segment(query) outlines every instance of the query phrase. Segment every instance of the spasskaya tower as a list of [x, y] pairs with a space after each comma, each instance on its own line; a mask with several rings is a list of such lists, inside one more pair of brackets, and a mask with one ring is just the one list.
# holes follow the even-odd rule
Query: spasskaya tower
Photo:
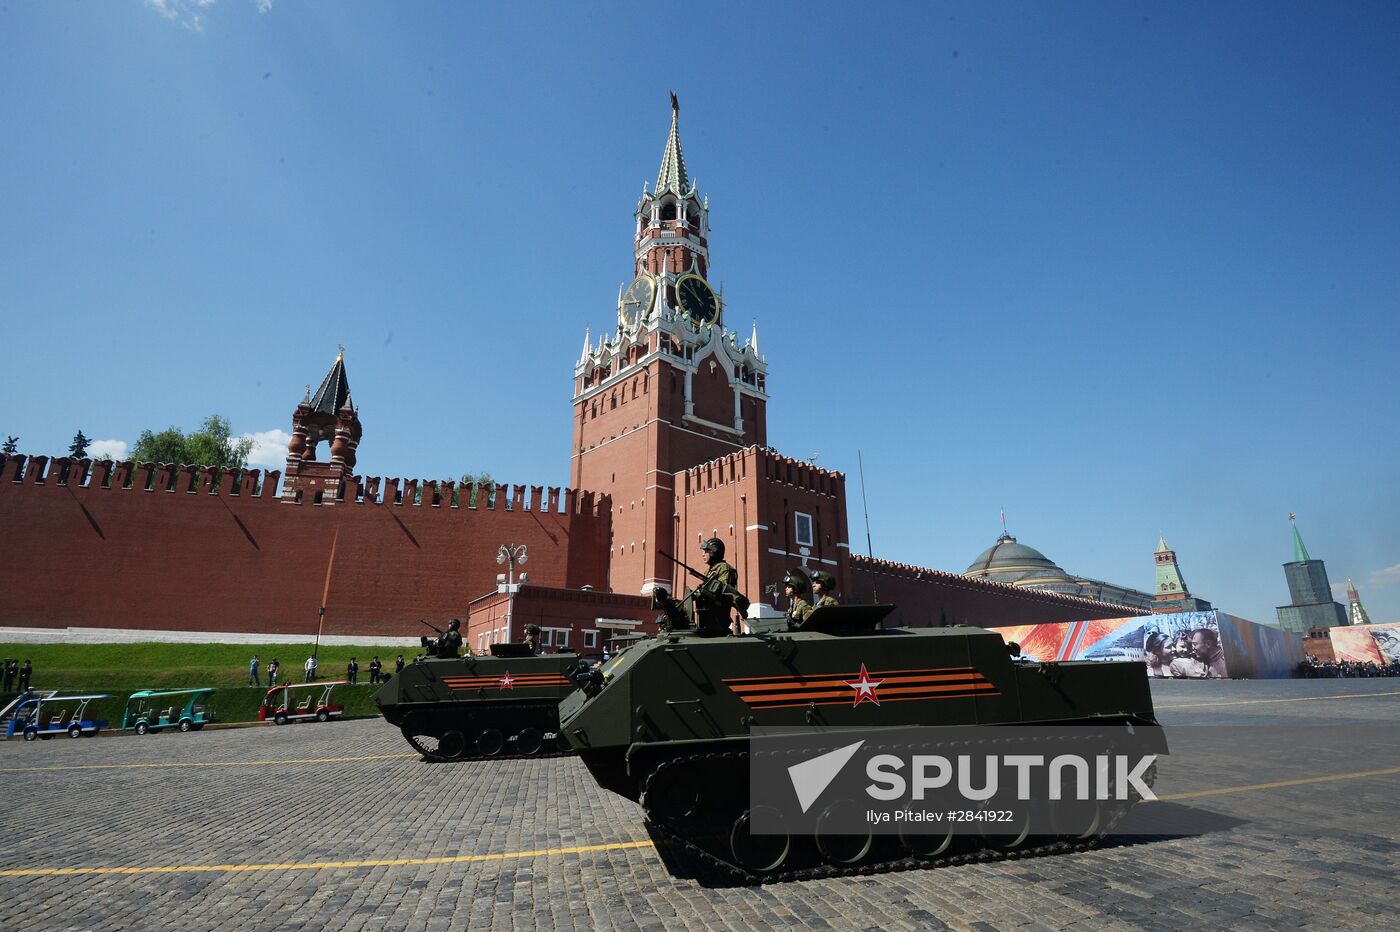
[[[587, 334], [575, 370], [572, 486], [610, 495], [613, 509], [610, 589], [648, 592], [656, 585], [672, 586], [673, 566], [656, 552], [667, 551], [694, 565], [697, 559], [692, 541], [677, 541], [676, 474], [751, 446], [766, 446], [766, 364], [758, 349], [756, 326], [746, 342], [726, 328], [726, 297], [710, 283], [709, 207], [686, 170], [678, 127], [678, 102], [672, 93], [672, 120], [654, 190], [644, 189], [636, 208], [632, 281], [619, 292], [616, 328], [594, 340]], [[714, 529], [732, 547], [743, 529], [730, 527]]]

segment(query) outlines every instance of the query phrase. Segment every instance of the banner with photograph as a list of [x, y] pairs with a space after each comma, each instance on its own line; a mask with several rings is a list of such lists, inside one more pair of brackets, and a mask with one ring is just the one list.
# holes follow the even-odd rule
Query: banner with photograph
[[[1150, 677], [1189, 679], [1237, 677], [1248, 678], [1288, 677], [1303, 658], [1302, 640], [1284, 630], [1259, 624], [1214, 610], [1086, 621], [994, 628], [1007, 641], [1020, 643], [1023, 657], [1039, 661], [1096, 660], [1140, 660], [1147, 664]], [[1400, 649], [1400, 631], [1396, 631], [1397, 649]]]
[[1400, 662], [1400, 623], [1374, 625], [1342, 626], [1328, 629], [1336, 659], [1340, 662], [1375, 663], [1382, 666], [1394, 662]]

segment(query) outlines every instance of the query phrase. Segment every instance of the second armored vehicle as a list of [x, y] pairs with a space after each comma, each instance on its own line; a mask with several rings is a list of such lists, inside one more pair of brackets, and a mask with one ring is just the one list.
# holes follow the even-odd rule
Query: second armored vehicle
[[580, 665], [580, 658], [571, 653], [537, 656], [525, 644], [494, 644], [490, 656], [422, 658], [407, 666], [372, 697], [387, 721], [398, 727], [409, 744], [428, 760], [449, 761], [510, 755], [527, 756], [571, 750], [559, 737], [559, 701], [577, 688], [569, 673]]

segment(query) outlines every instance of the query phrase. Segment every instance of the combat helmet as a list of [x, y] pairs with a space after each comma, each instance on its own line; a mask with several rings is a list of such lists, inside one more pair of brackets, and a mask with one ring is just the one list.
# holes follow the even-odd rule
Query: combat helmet
[[830, 593], [836, 588], [836, 580], [833, 574], [825, 571], [814, 571], [811, 575], [811, 580], [814, 585], [820, 584], [826, 593]]
[[720, 559], [723, 559], [725, 555], [725, 545], [719, 538], [711, 538], [701, 543], [701, 551], [712, 552]]
[[793, 568], [788, 571], [783, 580], [783, 586], [790, 587], [798, 594], [804, 594], [811, 591], [811, 581], [801, 568]]

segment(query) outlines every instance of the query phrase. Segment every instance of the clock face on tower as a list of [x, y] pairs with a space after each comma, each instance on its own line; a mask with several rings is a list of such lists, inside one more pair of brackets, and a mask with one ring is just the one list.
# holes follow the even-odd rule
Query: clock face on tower
[[625, 330], [635, 330], [651, 310], [655, 294], [655, 284], [649, 276], [640, 276], [627, 289], [619, 306], [619, 321]]
[[687, 314], [697, 326], [701, 326], [714, 323], [718, 314], [718, 300], [713, 290], [701, 275], [687, 274], [677, 280], [676, 291], [681, 310]]

